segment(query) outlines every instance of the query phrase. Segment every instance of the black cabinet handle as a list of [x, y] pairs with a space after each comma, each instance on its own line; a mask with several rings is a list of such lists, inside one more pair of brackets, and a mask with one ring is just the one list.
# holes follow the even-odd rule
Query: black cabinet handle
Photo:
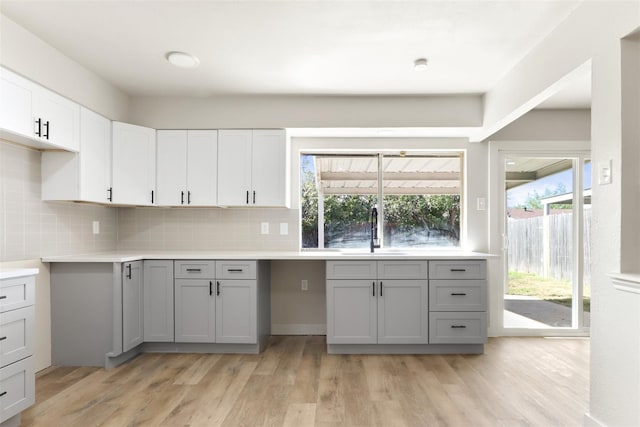
[[190, 204], [191, 204], [191, 193], [189, 190], [187, 193], [187, 203]]
[[464, 329], [467, 327], [464, 325], [451, 325], [451, 328], [456, 329]]
[[154, 190], [152, 190], [151, 193], [151, 202], [153, 205], [154, 201]]
[[246, 194], [246, 204], [249, 204], [249, 192], [247, 189]]
[[213, 294], [212, 289], [212, 281], [210, 281], [209, 284], [209, 292], [210, 296]]
[[253, 204], [257, 203], [256, 202], [256, 192], [254, 189], [253, 194]]
[[466, 269], [452, 269], [454, 268], [450, 269], [451, 272], [466, 272]]
[[464, 293], [451, 293], [451, 296], [465, 296], [468, 294]]
[[186, 271], [189, 272], [201, 272], [201, 269], [199, 268], [187, 268]]
[[8, 297], [5, 295], [1, 295], [0, 298], [0, 300], [5, 299]]
[[127, 275], [127, 279], [132, 279], [132, 269], [131, 264], [128, 264], [127, 267], [128, 270]]
[[227, 272], [243, 272], [243, 269], [227, 269]]
[[384, 282], [380, 281], [380, 292], [379, 294], [382, 298], [383, 294], [383, 283]]
[[44, 129], [46, 129], [46, 133], [43, 134], [42, 137], [48, 140], [50, 140], [49, 139], [50, 122], [46, 121], [44, 124]]
[[216, 293], [218, 297], [220, 294], [220, 283], [218, 280], [217, 284], [217, 288]]
[[372, 282], [372, 296], [376, 297], [375, 296], [375, 282]]
[[112, 196], [113, 194], [112, 187], [109, 187], [108, 190], [108, 195], [107, 200], [111, 202], [112, 202]]
[[5, 392], [0, 393], [0, 397], [1, 397], [7, 394], [6, 390]]
[[37, 124], [37, 129], [35, 132], [36, 136], [41, 137], [42, 135], [42, 131], [41, 133], [42, 127], [42, 120], [43, 119], [39, 118], [35, 121], [35, 124]]
[[184, 204], [184, 191], [181, 191], [181, 204]]
[[0, 341], [3, 341], [7, 339], [7, 337], [5, 336], [1, 337], [0, 336]]

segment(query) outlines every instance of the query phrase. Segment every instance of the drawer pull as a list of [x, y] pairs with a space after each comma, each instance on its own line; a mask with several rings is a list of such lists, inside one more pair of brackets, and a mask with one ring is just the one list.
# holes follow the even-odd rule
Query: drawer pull
[[0, 300], [5, 299], [8, 297], [5, 295], [1, 295], [0, 298]]
[[187, 268], [186, 271], [189, 272], [201, 272], [201, 269], [199, 268]]
[[451, 296], [465, 296], [468, 294], [464, 293], [451, 293]]
[[452, 272], [466, 272], [466, 269], [458, 268], [453, 268], [449, 270]]
[[7, 337], [5, 336], [1, 337], [0, 336], [0, 341], [3, 341], [7, 339]]
[[1, 393], [0, 392], [0, 397], [1, 397], [7, 394], [7, 392], [5, 391]]
[[451, 328], [454, 329], [464, 329], [467, 327], [464, 325], [451, 325]]
[[228, 272], [243, 272], [243, 269], [227, 269]]

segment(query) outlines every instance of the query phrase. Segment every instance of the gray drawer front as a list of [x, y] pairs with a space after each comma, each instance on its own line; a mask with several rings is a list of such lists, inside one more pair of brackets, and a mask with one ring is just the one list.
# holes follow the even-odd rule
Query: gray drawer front
[[378, 279], [382, 280], [387, 279], [427, 279], [427, 261], [416, 261], [412, 260], [408, 261], [399, 261], [378, 261]]
[[34, 306], [31, 306], [0, 314], [0, 368], [32, 355], [34, 351], [34, 339], [33, 335], [34, 327]]
[[326, 279], [370, 279], [375, 280], [377, 277], [377, 261], [327, 261], [326, 266]]
[[480, 312], [437, 312], [430, 313], [429, 324], [429, 344], [482, 344], [486, 342], [487, 333], [486, 322], [486, 313]]
[[430, 311], [486, 311], [486, 280], [430, 280], [429, 285], [429, 305]]
[[33, 305], [35, 300], [35, 278], [32, 276], [26, 276], [23, 277], [0, 280], [0, 312], [3, 312]]
[[429, 279], [486, 279], [486, 261], [482, 260], [457, 260], [453, 261], [429, 261]]
[[32, 356], [12, 364], [0, 369], [0, 390], [7, 393], [0, 400], [2, 407], [0, 410], [1, 417], [0, 422], [10, 418], [26, 409], [35, 403], [35, 374], [33, 364], [33, 358]]
[[174, 272], [175, 278], [181, 278], [210, 279], [214, 279], [216, 270], [216, 261], [206, 260], [176, 260], [174, 267]]
[[220, 260], [216, 262], [216, 279], [256, 279], [257, 275], [256, 273], [257, 261], [231, 260]]

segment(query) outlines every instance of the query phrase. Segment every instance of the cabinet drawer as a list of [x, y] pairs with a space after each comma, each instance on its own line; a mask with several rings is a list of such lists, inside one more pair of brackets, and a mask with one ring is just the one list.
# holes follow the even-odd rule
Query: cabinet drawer
[[430, 311], [486, 311], [486, 280], [430, 280], [429, 285], [429, 305]]
[[482, 344], [486, 342], [487, 333], [486, 328], [486, 313], [482, 312], [438, 312], [434, 313], [430, 313], [429, 324], [429, 344]]
[[9, 311], [28, 306], [33, 305], [35, 300], [35, 279], [33, 276], [17, 277], [0, 281], [0, 312]]
[[0, 400], [0, 423], [10, 418], [31, 406], [35, 403], [35, 376], [33, 364], [33, 358], [32, 356], [12, 364], [0, 369]]
[[326, 266], [326, 279], [370, 279], [375, 280], [377, 277], [377, 261], [327, 261]]
[[397, 261], [382, 261], [378, 262], [378, 279], [382, 280], [385, 279], [427, 279], [427, 261]]
[[429, 261], [429, 279], [486, 279], [486, 261], [482, 260], [457, 260], [453, 261]]
[[217, 261], [216, 266], [216, 279], [257, 279], [256, 271], [257, 261], [228, 260], [230, 261], [221, 260], [223, 261]]
[[176, 260], [174, 267], [174, 278], [186, 278], [207, 279], [211, 279], [215, 278], [216, 266], [216, 262], [209, 260]]
[[34, 306], [30, 306], [24, 308], [3, 313], [0, 314], [0, 367], [5, 366], [32, 355], [33, 354], [34, 340], [33, 334], [34, 328]]

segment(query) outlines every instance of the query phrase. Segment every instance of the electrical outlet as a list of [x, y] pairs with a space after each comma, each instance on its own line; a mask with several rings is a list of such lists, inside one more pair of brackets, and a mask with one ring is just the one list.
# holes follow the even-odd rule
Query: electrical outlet
[[303, 279], [302, 281], [301, 279], [301, 290], [304, 291], [308, 291], [308, 280]]
[[486, 199], [483, 197], [478, 197], [477, 200], [477, 209], [478, 211], [482, 211], [486, 210]]
[[282, 223], [280, 223], [280, 235], [288, 235], [288, 223], [284, 222]]
[[100, 233], [99, 221], [93, 221], [92, 226], [93, 230], [93, 234], [97, 234], [96, 235]]
[[267, 222], [262, 222], [261, 225], [261, 234], [269, 234], [269, 223]]

